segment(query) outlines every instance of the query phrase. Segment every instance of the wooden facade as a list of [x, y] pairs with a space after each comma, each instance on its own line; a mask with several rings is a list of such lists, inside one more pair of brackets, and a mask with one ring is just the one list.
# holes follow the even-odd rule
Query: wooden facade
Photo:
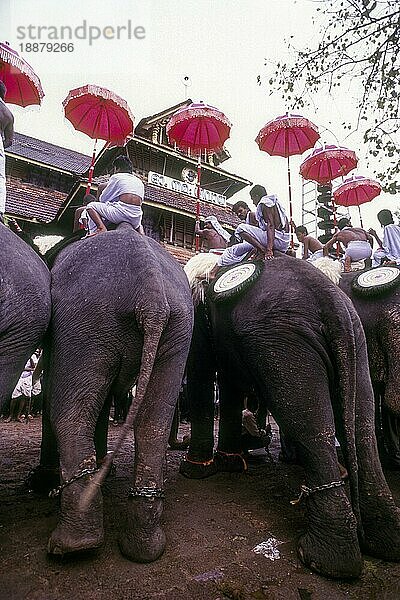
[[[15, 219], [24, 230], [32, 235], [51, 233], [66, 235], [71, 231], [75, 209], [84, 203], [90, 157], [22, 134], [16, 134], [14, 144], [6, 151], [7, 189], [6, 215]], [[135, 173], [144, 181], [145, 189], [143, 226], [146, 234], [163, 244], [179, 259], [194, 251], [194, 232], [196, 209], [196, 199], [186, 194], [149, 182], [149, 171], [178, 181], [182, 181], [182, 173], [188, 170], [196, 171], [198, 161], [188, 153], [179, 151], [168, 143], [165, 131], [166, 124], [174, 111], [192, 101], [188, 101], [141, 120], [135, 130], [135, 135], [124, 148], [102, 148], [96, 159], [93, 184], [94, 194], [99, 184], [107, 180], [114, 158], [120, 154], [127, 154], [132, 161]], [[219, 165], [230, 156], [225, 149], [218, 154], [208, 153], [202, 168], [202, 188], [229, 198], [252, 182], [223, 170]], [[237, 220], [230, 208], [203, 201], [201, 205], [201, 218], [214, 214], [228, 231], [236, 226]]]

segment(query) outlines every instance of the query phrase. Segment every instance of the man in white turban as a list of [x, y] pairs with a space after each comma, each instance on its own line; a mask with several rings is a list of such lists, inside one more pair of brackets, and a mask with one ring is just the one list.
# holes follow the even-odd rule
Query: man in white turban
[[204, 228], [201, 229], [198, 221], [196, 221], [195, 234], [198, 235], [202, 242], [202, 247], [203, 251], [221, 250], [225, 249], [230, 238], [230, 234], [223, 228], [215, 216], [209, 216], [204, 221]]

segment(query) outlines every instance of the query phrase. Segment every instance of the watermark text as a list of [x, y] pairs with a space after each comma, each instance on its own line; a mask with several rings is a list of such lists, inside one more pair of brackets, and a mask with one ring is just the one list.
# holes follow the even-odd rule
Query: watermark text
[[18, 26], [16, 29], [17, 33], [16, 35], [17, 39], [22, 40], [53, 41], [57, 40], [61, 41], [88, 40], [90, 46], [98, 40], [143, 40], [146, 36], [146, 31], [143, 25], [133, 25], [129, 18], [125, 25], [106, 25], [101, 27], [97, 25], [88, 24], [86, 20], [76, 27], [68, 25], [54, 26], [56, 25], [34, 25]]

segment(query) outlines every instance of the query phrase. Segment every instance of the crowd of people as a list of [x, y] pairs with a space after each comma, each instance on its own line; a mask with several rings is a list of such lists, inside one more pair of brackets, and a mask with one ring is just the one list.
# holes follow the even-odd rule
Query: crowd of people
[[[217, 267], [237, 264], [247, 258], [258, 258], [273, 259], [273, 251], [278, 250], [285, 253], [290, 253], [290, 227], [294, 230], [298, 240], [302, 245], [302, 259], [312, 262], [325, 256], [341, 257], [345, 273], [355, 269], [364, 268], [366, 260], [372, 259], [372, 266], [389, 265], [400, 265], [400, 226], [395, 224], [391, 211], [387, 209], [380, 210], [377, 217], [383, 228], [383, 239], [372, 229], [366, 231], [360, 227], [353, 227], [348, 217], [341, 218], [337, 224], [337, 231], [327, 243], [323, 244], [317, 239], [309, 234], [305, 226], [296, 226], [294, 222], [290, 222], [281, 203], [275, 195], [268, 195], [264, 186], [256, 185], [250, 191], [251, 200], [256, 207], [256, 211], [251, 211], [248, 205], [242, 199], [232, 206], [232, 211], [242, 221], [236, 228], [230, 239], [228, 233], [223, 228], [215, 216], [206, 217], [203, 230], [197, 221], [195, 232], [200, 238], [202, 251], [219, 253]], [[379, 248], [373, 253], [374, 238]]]

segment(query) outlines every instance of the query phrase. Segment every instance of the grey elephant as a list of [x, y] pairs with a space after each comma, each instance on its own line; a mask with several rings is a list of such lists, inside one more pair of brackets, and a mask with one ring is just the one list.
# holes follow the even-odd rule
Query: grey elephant
[[357, 276], [353, 273], [345, 274], [340, 279], [340, 287], [351, 299], [361, 320], [366, 336], [370, 372], [376, 403], [378, 427], [376, 432], [380, 434], [380, 421], [382, 421], [384, 439], [379, 439], [382, 457], [389, 466], [400, 468], [400, 373], [399, 369], [400, 359], [400, 285], [383, 293], [372, 296], [364, 296], [352, 288], [352, 281]]
[[[251, 389], [255, 390], [260, 402], [265, 403], [279, 425], [295, 442], [305, 469], [306, 485], [302, 487], [302, 495], [306, 497], [308, 529], [298, 542], [298, 552], [302, 561], [313, 570], [330, 577], [357, 577], [362, 569], [361, 551], [388, 560], [400, 560], [400, 516], [381, 470], [374, 431], [374, 401], [368, 366], [365, 337], [358, 315], [347, 297], [311, 265], [277, 253], [275, 260], [266, 262], [258, 280], [240, 296], [220, 302], [196, 302], [194, 331], [187, 369], [188, 394], [191, 405], [191, 442], [187, 458], [181, 463], [181, 472], [188, 477], [203, 477], [215, 473], [220, 464], [225, 470], [240, 452], [242, 398]], [[218, 371], [220, 394], [220, 424], [217, 453], [213, 456], [213, 404], [212, 387], [216, 370]], [[340, 476], [335, 446], [335, 432], [343, 448], [350, 486], [350, 502]]]
[[9, 399], [27, 360], [41, 343], [50, 319], [51, 310], [50, 287], [50, 273], [45, 263], [32, 248], [0, 222], [0, 381], [0, 413], [4, 405]]
[[165, 549], [165, 536], [160, 525], [163, 501], [163, 468], [169, 433], [190, 344], [193, 316], [193, 308], [188, 283], [181, 267], [157, 242], [139, 234], [127, 226], [67, 246], [58, 253], [51, 270], [52, 317], [48, 338], [46, 393], [48, 404], [44, 418], [45, 428], [41, 462], [43, 468], [56, 465], [47, 422], [55, 433], [60, 463], [61, 484], [57, 491], [61, 494], [61, 514], [59, 523], [49, 538], [48, 552], [59, 555], [96, 548], [103, 543], [102, 495], [99, 485], [106, 471], [96, 472], [98, 459], [103, 459], [107, 450], [108, 416], [112, 395], [124, 394], [137, 381], [137, 391], [123, 430], [123, 435], [132, 434], [130, 426], [134, 423], [135, 451], [132, 488], [129, 493], [125, 530], [120, 542], [121, 552], [131, 560], [146, 562], [156, 559]]

